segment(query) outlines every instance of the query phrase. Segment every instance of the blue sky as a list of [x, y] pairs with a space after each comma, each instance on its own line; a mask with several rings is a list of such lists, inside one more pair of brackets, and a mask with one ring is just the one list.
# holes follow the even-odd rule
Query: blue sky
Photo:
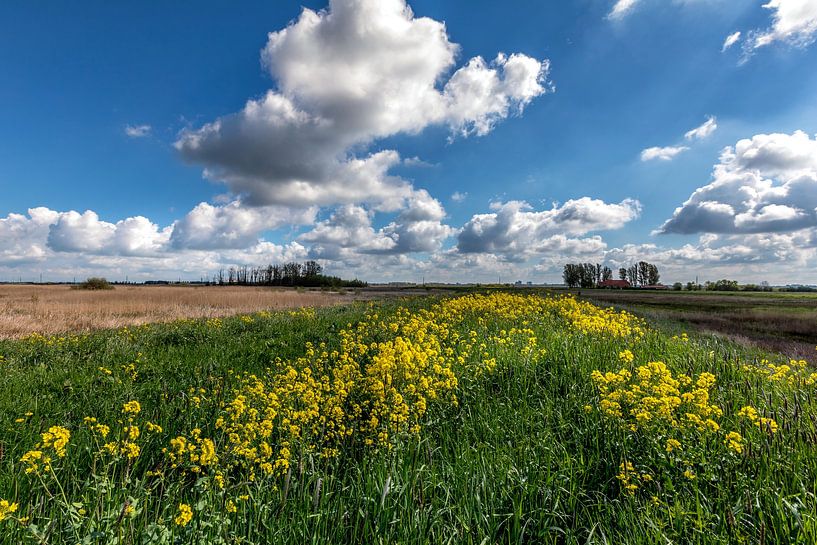
[[[112, 278], [200, 277], [232, 264], [316, 258], [332, 272], [375, 280], [488, 280], [497, 277], [556, 282], [565, 261], [600, 261], [615, 267], [643, 258], [660, 264], [666, 281], [729, 276], [749, 281], [815, 282], [817, 231], [817, 46], [817, 2], [810, 0], [710, 0], [585, 0], [569, 2], [409, 2], [413, 16], [399, 0], [337, 2], [244, 2], [237, 6], [216, 2], [117, 4], [90, 1], [69, 6], [11, 2], [0, 5], [0, 280], [40, 275], [55, 280], [100, 273]], [[671, 158], [642, 160], [643, 149], [678, 147]], [[716, 128], [701, 138], [683, 136], [711, 118]], [[247, 113], [248, 100], [259, 104], [259, 118]], [[726, 37], [740, 31], [740, 38], [724, 50]], [[322, 120], [316, 130], [303, 119]], [[275, 48], [267, 34], [279, 32]]]

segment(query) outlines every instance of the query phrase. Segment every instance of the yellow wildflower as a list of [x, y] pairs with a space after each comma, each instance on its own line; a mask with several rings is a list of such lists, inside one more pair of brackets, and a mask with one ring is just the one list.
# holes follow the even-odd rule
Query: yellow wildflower
[[185, 527], [193, 518], [193, 513], [191, 508], [188, 504], [180, 503], [178, 507], [178, 511], [176, 516], [174, 519], [174, 523], [179, 526]]

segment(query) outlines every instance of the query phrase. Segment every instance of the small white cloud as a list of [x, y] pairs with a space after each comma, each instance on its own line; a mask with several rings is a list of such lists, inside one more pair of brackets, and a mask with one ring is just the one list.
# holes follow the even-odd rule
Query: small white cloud
[[675, 156], [689, 149], [687, 146], [668, 146], [666, 147], [652, 147], [642, 150], [640, 157], [643, 162], [654, 160], [656, 159], [664, 161], [672, 160]]
[[687, 140], [693, 140], [704, 139], [713, 133], [718, 127], [715, 116], [709, 116], [706, 122], [699, 126], [685, 133], [684, 137]]
[[146, 124], [140, 125], [126, 125], [124, 131], [127, 136], [133, 138], [140, 138], [148, 136], [150, 134], [152, 127]]
[[620, 20], [630, 13], [637, 4], [638, 4], [639, 0], [617, 0], [611, 10], [608, 14], [607, 18], [613, 20]]
[[416, 156], [404, 159], [403, 160], [403, 165], [407, 167], [425, 168], [429, 168], [437, 166], [436, 164], [428, 162]]
[[467, 198], [468, 194], [467, 192], [462, 192], [456, 191], [458, 192], [454, 192], [451, 196], [451, 200], [458, 203], [462, 202]]
[[722, 48], [722, 52], [724, 52], [735, 44], [740, 40], [741, 35], [741, 31], [736, 31], [728, 36], [724, 41]]

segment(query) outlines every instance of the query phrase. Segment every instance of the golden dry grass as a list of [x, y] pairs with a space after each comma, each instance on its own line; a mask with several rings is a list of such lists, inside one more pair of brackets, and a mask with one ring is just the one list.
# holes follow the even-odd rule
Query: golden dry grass
[[223, 316], [277, 309], [324, 306], [350, 301], [354, 297], [337, 293], [279, 288], [209, 286], [118, 286], [113, 290], [96, 291], [74, 290], [65, 285], [0, 285], [0, 338], [20, 337], [31, 333], [52, 334], [67, 332], [78, 332], [179, 319]]

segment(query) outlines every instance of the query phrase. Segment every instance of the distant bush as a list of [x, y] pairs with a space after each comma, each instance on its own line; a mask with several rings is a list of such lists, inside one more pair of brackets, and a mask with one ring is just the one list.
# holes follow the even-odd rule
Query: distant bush
[[98, 277], [90, 277], [80, 284], [73, 286], [73, 289], [93, 290], [111, 290], [115, 287], [109, 283], [106, 278]]

